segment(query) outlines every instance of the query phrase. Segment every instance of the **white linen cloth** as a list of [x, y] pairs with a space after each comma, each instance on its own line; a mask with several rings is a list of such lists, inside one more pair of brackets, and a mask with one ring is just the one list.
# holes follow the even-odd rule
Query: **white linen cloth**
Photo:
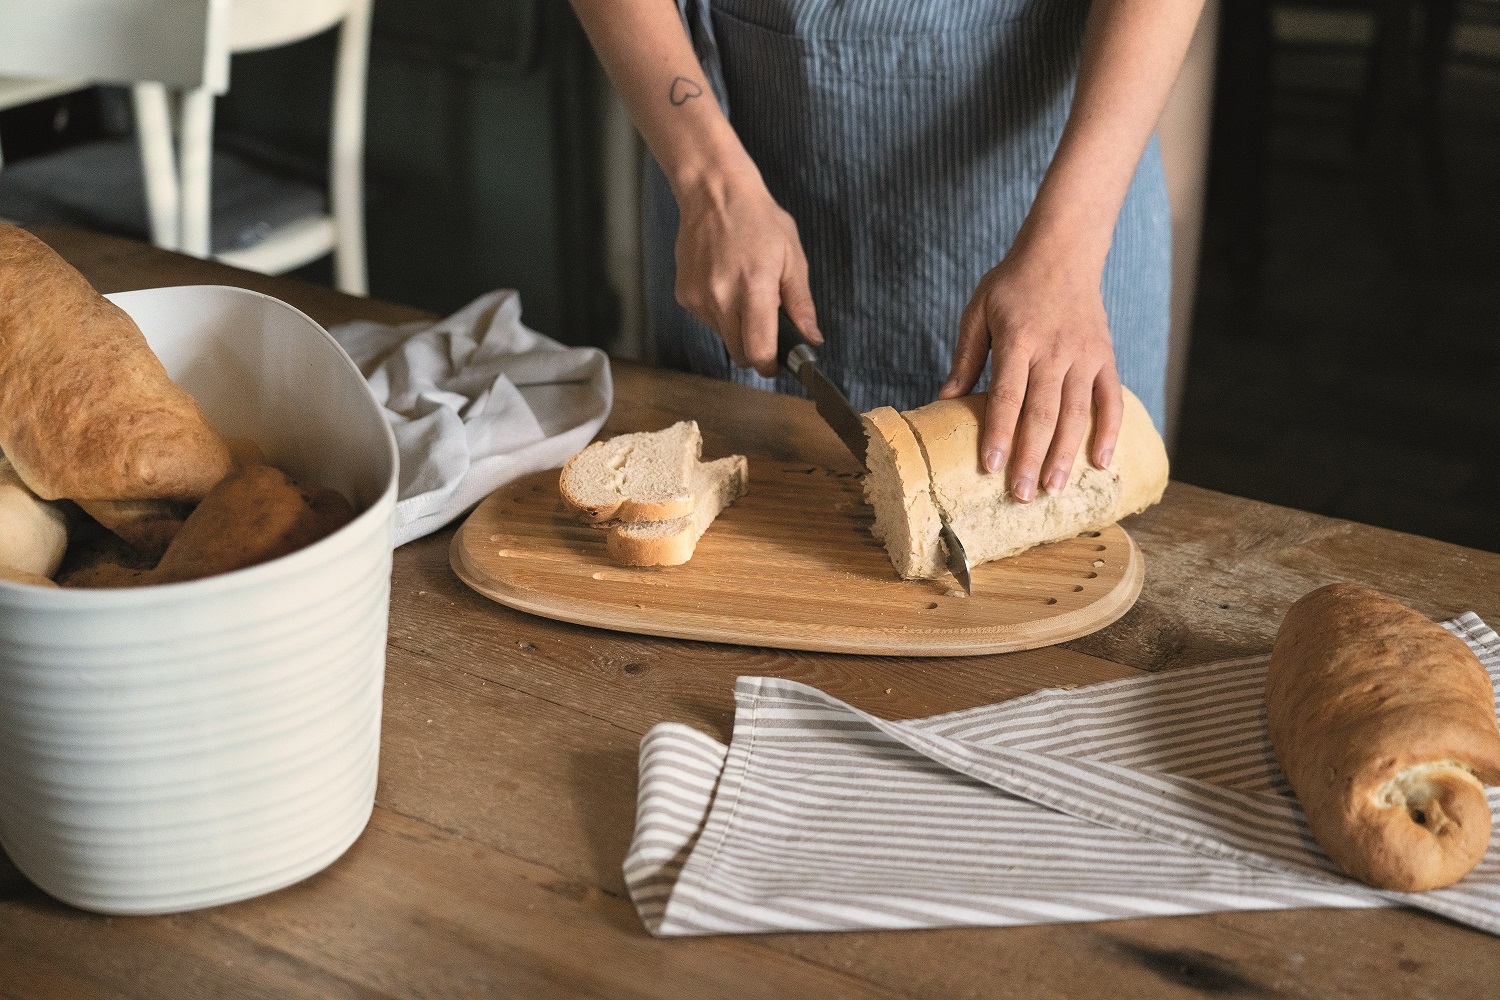
[[590, 442], [611, 411], [612, 383], [608, 357], [597, 348], [568, 348], [526, 327], [521, 321], [521, 303], [516, 291], [491, 291], [437, 324], [417, 323], [390, 326], [361, 320], [329, 328], [331, 333], [359, 367], [392, 426], [400, 454], [399, 496], [395, 511], [395, 545], [402, 544], [442, 528], [500, 486], [531, 473], [558, 466]]
[[[1416, 895], [1374, 890], [1339, 873], [1316, 845], [1266, 739], [1263, 690], [1267, 658], [1260, 657], [1099, 684], [1072, 691], [1049, 689], [1000, 704], [906, 722], [886, 722], [801, 683], [769, 678], [740, 678], [733, 736], [729, 747], [678, 723], [659, 724], [642, 738], [636, 833], [623, 870], [642, 922], [655, 935], [1027, 924], [1244, 909], [1409, 905], [1500, 934], [1500, 825], [1480, 866], [1454, 887]], [[1500, 638], [1471, 612], [1445, 625], [1474, 648], [1493, 678], [1500, 681]], [[1487, 790], [1492, 809], [1500, 805], [1500, 788]]]

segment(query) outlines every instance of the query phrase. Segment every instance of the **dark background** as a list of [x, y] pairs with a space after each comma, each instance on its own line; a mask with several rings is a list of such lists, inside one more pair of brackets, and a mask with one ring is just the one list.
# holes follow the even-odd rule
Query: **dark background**
[[[1423, 46], [1444, 0], [1278, 6], [1230, 0], [1223, 10], [1201, 271], [1173, 475], [1180, 481], [1500, 552], [1500, 204], [1500, 59], [1474, 51], [1473, 37], [1500, 36], [1500, 0], [1474, 0], [1453, 7], [1461, 45], [1423, 63]], [[598, 150], [604, 84], [568, 5], [552, 0], [376, 0], [371, 54], [367, 138], [369, 264], [372, 295], [447, 313], [492, 287], [519, 288], [529, 325], [571, 343], [610, 343], [620, 309], [605, 278]], [[234, 57], [231, 88], [216, 112], [220, 142], [242, 149], [271, 150], [292, 170], [317, 178], [325, 161], [333, 39], [326, 35], [288, 48]], [[12, 163], [119, 127], [95, 91], [0, 113], [5, 159]], [[325, 261], [301, 275], [328, 282]]]

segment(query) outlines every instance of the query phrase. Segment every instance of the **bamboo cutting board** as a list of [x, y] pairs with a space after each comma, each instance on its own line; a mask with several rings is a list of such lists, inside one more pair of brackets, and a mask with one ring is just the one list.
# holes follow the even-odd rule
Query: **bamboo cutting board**
[[456, 574], [473, 589], [505, 605], [554, 619], [636, 633], [770, 647], [879, 655], [942, 656], [994, 653], [1049, 645], [1093, 632], [1125, 614], [1140, 593], [1144, 574], [1143, 557], [1131, 537], [1117, 526], [983, 565], [973, 571], [973, 597], [965, 597], [951, 577], [925, 581], [901, 581], [869, 529], [873, 515], [863, 500], [860, 477], [810, 465], [751, 460], [749, 493], [724, 512], [700, 540], [692, 561], [678, 567], [630, 568], [614, 565], [605, 552], [605, 530], [583, 524], [564, 507], [558, 492], [558, 471], [541, 472], [503, 487], [480, 504], [455, 535], [449, 557]]

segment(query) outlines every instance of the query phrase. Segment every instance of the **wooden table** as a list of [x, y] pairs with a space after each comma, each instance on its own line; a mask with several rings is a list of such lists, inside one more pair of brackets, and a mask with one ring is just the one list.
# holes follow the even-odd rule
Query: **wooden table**
[[[1059, 648], [987, 657], [935, 660], [849, 657], [662, 640], [557, 623], [506, 609], [467, 591], [448, 568], [449, 529], [395, 552], [380, 783], [374, 815], [364, 836], [328, 870], [267, 898], [164, 918], [102, 918], [55, 903], [0, 861], [0, 995], [11, 997], [678, 997], [705, 998], [1306, 996], [1492, 997], [1500, 995], [1500, 939], [1407, 910], [1234, 913], [1022, 928], [798, 935], [658, 941], [644, 934], [625, 893], [620, 867], [632, 833], [637, 743], [660, 720], [679, 720], [727, 740], [736, 675], [795, 677], [885, 717], [914, 717], [1007, 699], [1038, 687], [1091, 682], [1268, 650], [1282, 612], [1301, 593], [1336, 579], [1375, 584], [1436, 617], [1471, 610], [1500, 623], [1500, 556], [1173, 484], [1160, 505], [1127, 523], [1147, 556], [1147, 584], [1137, 606], [1113, 627]], [[697, 418], [711, 449], [835, 464], [849, 459], [806, 402], [618, 362], [611, 433]], [[402, 322], [423, 313], [285, 279], [268, 278], [77, 230], [43, 229], [39, 233], [104, 291], [187, 283], [232, 283], [276, 294], [328, 325], [357, 317]]]

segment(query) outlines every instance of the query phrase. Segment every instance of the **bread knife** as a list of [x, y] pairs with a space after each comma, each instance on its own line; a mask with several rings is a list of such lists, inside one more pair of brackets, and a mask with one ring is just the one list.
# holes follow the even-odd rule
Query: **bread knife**
[[[781, 313], [778, 337], [778, 363], [789, 371], [808, 389], [817, 411], [854, 455], [862, 468], [866, 467], [867, 439], [861, 417], [843, 393], [818, 367], [816, 355], [787, 316]], [[940, 537], [945, 547], [947, 568], [963, 589], [966, 595], [972, 595], [972, 578], [966, 553], [946, 514], [939, 507]]]

